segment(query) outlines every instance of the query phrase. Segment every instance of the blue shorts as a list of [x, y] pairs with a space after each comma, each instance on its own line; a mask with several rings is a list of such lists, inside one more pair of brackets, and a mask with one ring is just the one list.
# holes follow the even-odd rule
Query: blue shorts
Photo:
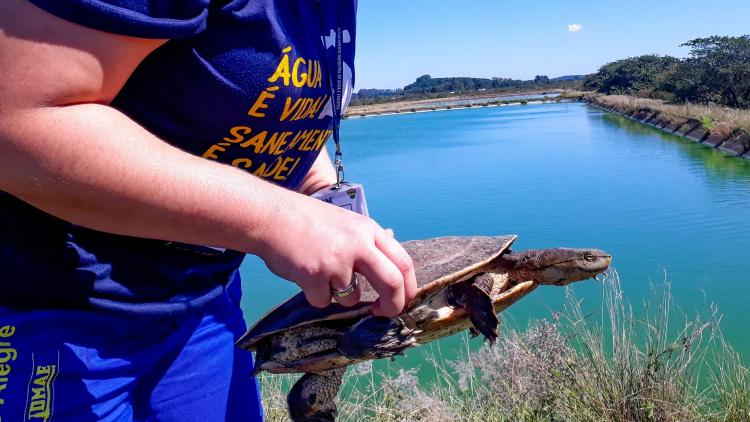
[[201, 313], [172, 317], [111, 315], [93, 311], [61, 310], [42, 310], [22, 311], [0, 308], [0, 422], [43, 421], [259, 421], [263, 419], [258, 384], [252, 376], [252, 354], [234, 347], [234, 341], [246, 330], [238, 298], [226, 293]]

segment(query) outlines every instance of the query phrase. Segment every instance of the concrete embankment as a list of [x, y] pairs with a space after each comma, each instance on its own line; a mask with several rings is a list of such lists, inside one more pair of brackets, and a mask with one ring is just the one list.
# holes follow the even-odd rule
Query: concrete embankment
[[726, 131], [707, 130], [701, 121], [691, 118], [679, 119], [669, 118], [659, 111], [646, 107], [639, 107], [635, 109], [631, 109], [606, 103], [595, 97], [585, 97], [583, 101], [597, 107], [620, 115], [633, 120], [685, 138], [722, 151], [730, 155], [750, 159], [750, 134], [741, 129]]
[[350, 118], [385, 115], [402, 114], [437, 111], [454, 110], [470, 108], [544, 103], [554, 101], [559, 101], [557, 91], [522, 93], [502, 96], [455, 98], [439, 98], [427, 100], [403, 101], [366, 105], [349, 106], [345, 114], [344, 118]]
[[456, 110], [465, 109], [489, 107], [500, 107], [518, 105], [529, 105], [550, 103], [560, 101], [547, 99], [540, 99], [538, 100], [518, 100], [498, 102], [475, 103], [460, 105], [435, 106], [425, 107], [398, 108], [388, 111], [366, 112], [351, 112], [346, 114], [345, 118], [350, 119], [377, 116], [383, 116], [403, 114], [419, 113]]

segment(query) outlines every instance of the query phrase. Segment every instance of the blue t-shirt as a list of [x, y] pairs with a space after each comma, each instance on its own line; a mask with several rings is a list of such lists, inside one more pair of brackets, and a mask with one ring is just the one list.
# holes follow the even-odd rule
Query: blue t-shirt
[[[352, 93], [356, 0], [283, 1], [261, 0], [29, 0], [37, 6], [67, 20], [99, 30], [137, 37], [170, 39], [146, 58], [111, 104], [162, 139], [190, 153], [240, 168], [288, 189], [297, 189], [332, 131], [329, 70], [335, 71], [335, 30], [338, 21], [343, 32], [344, 92], [345, 105]], [[114, 235], [83, 228], [51, 216], [6, 193], [0, 191], [0, 306], [24, 308], [66, 307], [89, 307], [136, 314], [174, 314], [200, 308], [219, 295], [234, 275], [245, 255], [240, 252]], [[119, 134], [101, 133], [102, 142]]]

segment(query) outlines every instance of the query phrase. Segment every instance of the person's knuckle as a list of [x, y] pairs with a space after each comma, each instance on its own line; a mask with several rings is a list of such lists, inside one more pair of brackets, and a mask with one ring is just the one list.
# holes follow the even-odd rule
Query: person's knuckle
[[335, 286], [336, 288], [341, 289], [348, 287], [350, 283], [351, 274], [348, 275], [342, 272], [338, 272], [331, 276], [331, 284]]
[[302, 273], [306, 277], [310, 277], [315, 274], [319, 271], [319, 266], [317, 260], [306, 260], [298, 265], [298, 271]]
[[414, 264], [412, 259], [410, 255], [404, 251], [400, 255], [400, 256], [396, 264], [399, 270], [403, 273], [408, 273], [414, 269]]
[[359, 215], [355, 222], [352, 226], [361, 236], [372, 238], [375, 232], [376, 228], [376, 224], [371, 220], [363, 217]]
[[336, 257], [332, 253], [319, 258], [315, 263], [311, 265], [311, 269], [310, 276], [317, 282], [328, 282], [331, 278], [335, 276], [335, 270], [337, 267]]
[[325, 307], [328, 303], [325, 298], [317, 295], [310, 290], [304, 290], [305, 296], [309, 304], [315, 307], [320, 308]]
[[345, 266], [350, 261], [351, 249], [346, 245], [342, 245], [337, 247], [329, 254], [323, 258], [328, 266], [331, 268], [339, 268]]
[[361, 245], [366, 246], [374, 245], [374, 231], [366, 226], [362, 226], [354, 235], [355, 239], [357, 243]]
[[381, 280], [381, 284], [384, 289], [389, 292], [395, 292], [402, 288], [404, 282], [403, 277], [399, 272], [393, 271], [388, 271]]

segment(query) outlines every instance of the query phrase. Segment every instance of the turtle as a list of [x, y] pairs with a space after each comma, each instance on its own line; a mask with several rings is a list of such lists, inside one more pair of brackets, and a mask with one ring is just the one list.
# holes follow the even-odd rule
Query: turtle
[[360, 303], [348, 308], [335, 302], [324, 308], [310, 306], [301, 292], [269, 311], [236, 342], [240, 348], [256, 352], [255, 372], [304, 374], [292, 387], [287, 398], [288, 411], [292, 421], [334, 421], [337, 415], [335, 400], [346, 366], [373, 359], [392, 358], [410, 348], [469, 329], [473, 336], [481, 335], [492, 344], [498, 337], [498, 314], [542, 284], [562, 286], [589, 278], [596, 278], [609, 267], [612, 256], [598, 249], [551, 248], [514, 252], [509, 249], [518, 236], [449, 236], [403, 242], [402, 246], [412, 258], [419, 290], [416, 295], [399, 315], [393, 318], [373, 316], [369, 310], [378, 295], [363, 276], [356, 274], [361, 291]]

